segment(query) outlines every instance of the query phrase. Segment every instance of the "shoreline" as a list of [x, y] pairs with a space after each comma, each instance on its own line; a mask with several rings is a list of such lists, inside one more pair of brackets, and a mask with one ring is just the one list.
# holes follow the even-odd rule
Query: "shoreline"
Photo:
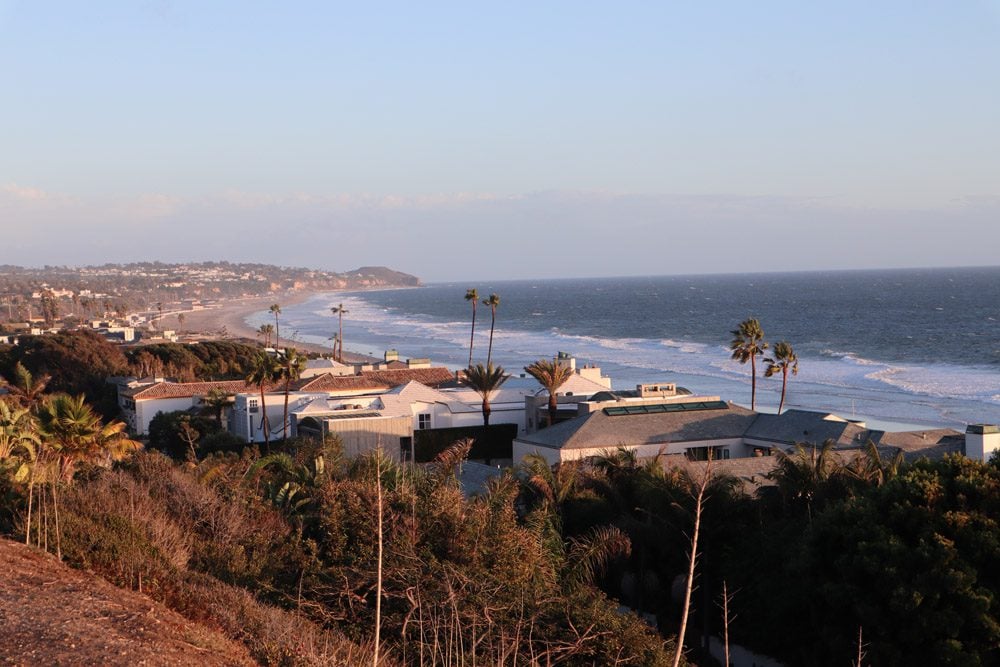
[[[314, 292], [297, 292], [245, 298], [232, 300], [222, 307], [201, 310], [187, 311], [164, 316], [164, 322], [174, 328], [183, 339], [191, 343], [200, 340], [246, 340], [260, 342], [260, 336], [255, 328], [246, 323], [246, 319], [253, 314], [268, 310], [271, 304], [277, 303], [284, 307], [300, 304], [319, 294], [335, 293], [335, 291], [325, 290]], [[294, 346], [299, 352], [314, 353], [328, 356], [332, 354], [331, 347], [307, 342], [297, 341]], [[344, 356], [345, 363], [361, 363], [371, 361], [372, 357], [345, 351]], [[183, 315], [184, 322], [180, 324], [179, 315]]]

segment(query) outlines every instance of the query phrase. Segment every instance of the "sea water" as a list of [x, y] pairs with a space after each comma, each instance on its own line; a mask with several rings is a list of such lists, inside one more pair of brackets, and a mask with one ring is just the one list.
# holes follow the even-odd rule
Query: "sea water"
[[[467, 288], [476, 288], [482, 298], [495, 291], [500, 297], [493, 337], [493, 360], [512, 373], [521, 373], [525, 364], [564, 351], [575, 355], [579, 364], [598, 364], [618, 388], [633, 388], [636, 383], [673, 381], [697, 393], [717, 395], [747, 406], [750, 400], [750, 367], [731, 361], [728, 345], [740, 320], [757, 317], [769, 342], [789, 341], [799, 357], [799, 374], [789, 378], [786, 405], [897, 422], [963, 427], [966, 423], [1000, 423], [1000, 268], [862, 271], [510, 281], [469, 281], [433, 284], [421, 288], [324, 294], [283, 310], [281, 327], [294, 339], [328, 344], [338, 324], [329, 307], [341, 302], [348, 311], [343, 320], [345, 349], [380, 357], [385, 349], [398, 349], [401, 358], [429, 357], [436, 363], [459, 369], [468, 363], [472, 306], [464, 298]], [[473, 361], [485, 362], [491, 322], [490, 308], [478, 304]], [[758, 408], [775, 409], [780, 397], [781, 377], [764, 378], [762, 363], [758, 368]], [[262, 314], [250, 319], [253, 324], [269, 320]]]

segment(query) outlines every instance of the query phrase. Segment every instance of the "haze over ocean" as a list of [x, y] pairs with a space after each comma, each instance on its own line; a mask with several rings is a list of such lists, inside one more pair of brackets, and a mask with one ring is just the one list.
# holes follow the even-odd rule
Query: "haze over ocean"
[[[787, 407], [826, 410], [894, 422], [962, 427], [967, 423], [1000, 423], [1000, 268], [863, 271], [511, 281], [477, 284], [473, 281], [433, 284], [422, 288], [320, 295], [284, 310], [281, 328], [308, 342], [326, 342], [336, 327], [328, 306], [342, 301], [349, 311], [344, 323], [346, 349], [376, 355], [389, 348], [398, 348], [401, 357], [429, 357], [436, 363], [462, 368], [467, 360], [471, 305], [462, 298], [467, 288], [477, 287], [482, 298], [495, 291], [500, 295], [493, 359], [513, 373], [536, 359], [564, 351], [574, 354], [580, 363], [598, 363], [619, 389], [648, 381], [675, 381], [697, 393], [717, 394], [741, 404], [749, 403], [749, 367], [729, 361], [730, 330], [749, 315], [760, 319], [768, 341], [789, 340], [800, 358], [800, 374], [790, 379]], [[758, 404], [766, 409], [777, 405], [781, 379], [758, 379]], [[475, 359], [485, 359], [490, 321], [489, 309], [479, 305]], [[249, 319], [255, 325], [268, 320], [261, 313]]]

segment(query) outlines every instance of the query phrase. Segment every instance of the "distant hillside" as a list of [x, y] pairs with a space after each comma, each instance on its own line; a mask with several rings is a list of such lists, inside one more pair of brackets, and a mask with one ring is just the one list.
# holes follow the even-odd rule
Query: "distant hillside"
[[49, 266], [34, 269], [0, 264], [0, 319], [20, 321], [29, 316], [42, 314], [42, 308], [83, 317], [109, 312], [138, 310], [189, 299], [214, 300], [295, 291], [419, 286], [420, 278], [385, 267], [362, 267], [348, 272], [340, 272], [252, 263], [210, 262], [174, 264], [145, 262], [81, 267]]
[[381, 266], [367, 266], [342, 274], [348, 280], [354, 279], [366, 284], [362, 286], [419, 286], [421, 281], [417, 277]]

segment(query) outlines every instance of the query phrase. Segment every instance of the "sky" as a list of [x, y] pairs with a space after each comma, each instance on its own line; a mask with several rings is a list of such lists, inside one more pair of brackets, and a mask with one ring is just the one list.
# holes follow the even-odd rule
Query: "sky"
[[0, 0], [0, 265], [88, 264], [110, 261], [255, 261], [338, 270], [382, 264], [433, 280], [526, 278], [1000, 264], [1000, 0], [843, 2], [292, 2], [135, 0], [80, 2]]

